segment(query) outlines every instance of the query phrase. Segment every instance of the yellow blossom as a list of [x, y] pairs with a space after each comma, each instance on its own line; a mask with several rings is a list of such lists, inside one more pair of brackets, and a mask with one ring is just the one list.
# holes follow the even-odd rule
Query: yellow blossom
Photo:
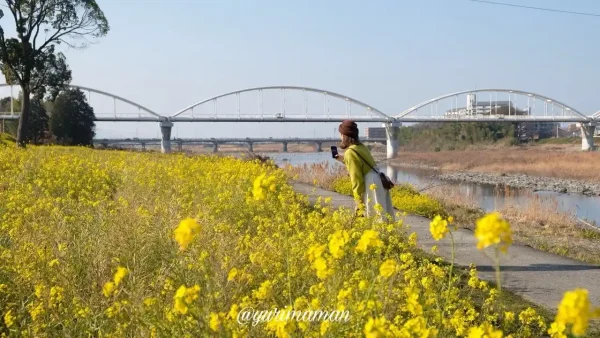
[[331, 237], [328, 246], [330, 251], [334, 258], [339, 258], [343, 257], [344, 253], [343, 247], [349, 240], [349, 234], [344, 230], [337, 230]]
[[364, 333], [366, 338], [378, 338], [387, 336], [386, 323], [385, 318], [382, 317], [378, 318], [370, 318], [365, 325], [364, 329]]
[[398, 269], [398, 265], [396, 261], [392, 259], [389, 259], [384, 262], [381, 265], [379, 269], [380, 273], [381, 276], [386, 278], [390, 277], [394, 274], [395, 274]]
[[110, 297], [115, 289], [115, 283], [113, 282], [106, 282], [103, 287], [103, 293], [105, 297]]
[[238, 271], [235, 267], [233, 268], [229, 271], [227, 280], [229, 281], [233, 280], [236, 276], [238, 272]]
[[181, 314], [186, 314], [188, 310], [188, 306], [187, 305], [191, 304], [194, 300], [198, 298], [198, 295], [200, 288], [198, 285], [193, 285], [195, 286], [188, 288], [184, 286], [186, 285], [181, 285], [176, 292], [174, 298], [174, 307], [173, 307], [175, 311]]
[[119, 285], [122, 280], [126, 275], [128, 272], [129, 271], [125, 268], [120, 266], [117, 269], [117, 271], [114, 276], [114, 282], [115, 286], [119, 286]]
[[15, 321], [16, 318], [12, 315], [12, 310], [10, 310], [6, 312], [4, 316], [4, 321], [7, 327], [9, 328], [14, 325]]
[[589, 319], [593, 317], [594, 313], [591, 307], [588, 296], [588, 291], [585, 289], [578, 288], [571, 291], [566, 291], [559, 306], [555, 321], [558, 325], [554, 326], [554, 331], [558, 327], [562, 327], [571, 324], [572, 326], [572, 333], [577, 336], [581, 336], [584, 335], [588, 327]]
[[330, 326], [330, 321], [323, 321], [320, 326], [320, 335], [323, 336], [325, 335], [327, 331]]
[[433, 237], [436, 241], [438, 241], [445, 237], [445, 236], [449, 231], [447, 224], [448, 226], [448, 221], [441, 218], [442, 217], [438, 215], [434, 217], [434, 218], [430, 223], [430, 231]]
[[273, 285], [271, 281], [267, 280], [262, 283], [260, 287], [256, 290], [254, 294], [256, 298], [263, 300], [266, 299], [271, 296], [272, 292]]
[[195, 219], [187, 218], [180, 222], [179, 226], [174, 230], [174, 237], [177, 242], [180, 246], [181, 251], [185, 250], [188, 246], [193, 240], [197, 234], [199, 230], [199, 226]]
[[379, 247], [383, 246], [383, 242], [379, 239], [379, 235], [377, 231], [371, 230], [365, 230], [359, 240], [357, 245], [355, 249], [356, 251], [361, 253], [365, 253], [370, 246], [375, 247]]
[[210, 313], [210, 317], [209, 324], [210, 329], [215, 332], [218, 332], [221, 325], [221, 321], [219, 317], [219, 314], [215, 313]]
[[475, 232], [475, 236], [478, 240], [477, 248], [481, 250], [491, 245], [498, 245], [504, 253], [512, 243], [512, 235], [509, 223], [501, 218], [499, 213], [495, 212], [483, 217], [477, 220]]

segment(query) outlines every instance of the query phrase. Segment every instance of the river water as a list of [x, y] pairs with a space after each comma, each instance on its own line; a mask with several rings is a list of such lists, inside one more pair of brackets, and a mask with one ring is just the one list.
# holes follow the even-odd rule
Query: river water
[[[396, 178], [396, 182], [409, 183], [421, 189], [437, 185], [447, 185], [457, 190], [487, 212], [496, 210], [508, 205], [519, 208], [528, 206], [532, 200], [536, 198], [536, 203], [545, 207], [549, 210], [556, 210], [585, 220], [591, 223], [600, 224], [600, 197], [596, 196], [589, 197], [577, 194], [563, 194], [555, 192], [539, 191], [535, 192], [531, 190], [511, 188], [509, 195], [504, 188], [491, 185], [464, 182], [456, 183], [438, 180], [432, 177], [437, 172], [430, 170], [400, 168], [388, 165], [384, 165], [379, 168], [386, 168], [388, 176]], [[320, 153], [265, 153], [279, 165], [286, 164], [299, 165], [325, 162], [332, 166], [343, 165], [332, 159], [329, 152]]]

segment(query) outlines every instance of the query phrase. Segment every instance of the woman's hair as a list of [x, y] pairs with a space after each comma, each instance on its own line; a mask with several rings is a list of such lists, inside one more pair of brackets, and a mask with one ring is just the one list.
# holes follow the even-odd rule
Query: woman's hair
[[340, 145], [341, 150], [342, 149], [346, 149], [351, 145], [359, 145], [360, 143], [358, 136], [355, 138], [342, 134], [342, 141]]

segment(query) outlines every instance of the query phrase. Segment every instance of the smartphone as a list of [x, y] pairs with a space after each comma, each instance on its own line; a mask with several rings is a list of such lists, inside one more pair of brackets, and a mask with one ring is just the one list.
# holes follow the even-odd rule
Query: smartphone
[[332, 159], [333, 158], [337, 158], [338, 156], [338, 151], [336, 146], [331, 146]]

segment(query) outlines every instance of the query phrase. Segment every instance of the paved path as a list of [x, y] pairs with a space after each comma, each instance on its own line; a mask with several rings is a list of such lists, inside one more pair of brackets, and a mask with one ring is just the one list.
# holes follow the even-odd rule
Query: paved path
[[[579, 287], [588, 289], [591, 303], [596, 306], [600, 306], [600, 267], [549, 253], [537, 250], [525, 245], [513, 244], [501, 259], [502, 287], [508, 289], [534, 303], [556, 310], [564, 292]], [[495, 281], [494, 261], [483, 252], [476, 248], [476, 240], [472, 231], [465, 229], [460, 229], [454, 233], [456, 252], [456, 265], [468, 266], [472, 263], [476, 265], [480, 278], [484, 280]], [[419, 245], [423, 250], [430, 252], [432, 246], [437, 245], [439, 250], [438, 254], [449, 260], [451, 256], [451, 246], [449, 237], [438, 242], [432, 239], [429, 229], [430, 220], [424, 217], [409, 215], [404, 218], [404, 224], [409, 225], [412, 231], [417, 232]], [[332, 204], [336, 207], [344, 206], [350, 208], [354, 208], [354, 203], [351, 197], [325, 190], [301, 183], [293, 183], [295, 190], [300, 193], [308, 195], [312, 202], [319, 196], [332, 197]]]

